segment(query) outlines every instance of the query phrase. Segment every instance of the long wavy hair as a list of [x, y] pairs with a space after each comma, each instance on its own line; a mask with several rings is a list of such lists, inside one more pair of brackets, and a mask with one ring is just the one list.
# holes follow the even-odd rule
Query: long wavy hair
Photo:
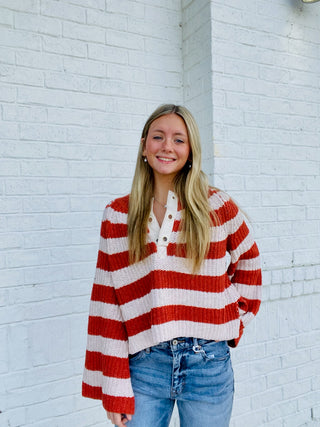
[[147, 162], [143, 161], [143, 151], [151, 123], [159, 117], [170, 114], [176, 114], [183, 119], [187, 129], [190, 146], [190, 154], [191, 168], [188, 160], [184, 166], [177, 174], [174, 179], [174, 191], [178, 197], [183, 209], [180, 229], [181, 233], [179, 243], [184, 244], [186, 257], [191, 260], [192, 272], [199, 271], [200, 266], [208, 251], [210, 242], [210, 225], [219, 223], [217, 216], [210, 208], [208, 201], [209, 186], [207, 177], [201, 169], [201, 147], [199, 131], [196, 121], [188, 109], [182, 106], [170, 104], [165, 104], [158, 107], [150, 116], [146, 122], [141, 135], [141, 139], [129, 202], [128, 225], [129, 259], [131, 264], [142, 260], [147, 254], [147, 225], [151, 207], [151, 201], [154, 194], [154, 178], [153, 171]]

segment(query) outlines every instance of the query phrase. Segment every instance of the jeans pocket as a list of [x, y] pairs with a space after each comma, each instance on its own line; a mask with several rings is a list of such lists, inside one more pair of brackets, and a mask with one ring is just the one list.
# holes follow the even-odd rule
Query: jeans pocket
[[147, 353], [145, 349], [142, 350], [137, 352], [133, 354], [129, 354], [129, 361], [132, 362], [138, 361], [144, 359]]
[[202, 350], [201, 352], [205, 360], [210, 361], [216, 362], [227, 361], [230, 357], [230, 353], [229, 348], [225, 340], [220, 342], [210, 342], [202, 346]]

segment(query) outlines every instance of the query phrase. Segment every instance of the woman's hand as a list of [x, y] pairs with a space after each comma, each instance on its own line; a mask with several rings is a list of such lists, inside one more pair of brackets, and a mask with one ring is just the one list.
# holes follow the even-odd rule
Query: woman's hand
[[107, 412], [107, 416], [110, 421], [115, 425], [119, 427], [125, 427], [125, 424], [132, 419], [132, 415], [130, 414], [118, 414], [120, 413]]

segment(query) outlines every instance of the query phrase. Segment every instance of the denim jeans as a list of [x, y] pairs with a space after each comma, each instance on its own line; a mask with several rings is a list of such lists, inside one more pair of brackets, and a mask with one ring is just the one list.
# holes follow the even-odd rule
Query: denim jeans
[[177, 402], [181, 427], [196, 427], [200, 426], [221, 427], [228, 427], [232, 411], [234, 388], [234, 381], [228, 345], [225, 341], [218, 342], [192, 338], [177, 338], [141, 351], [130, 357], [130, 367], [132, 384], [135, 397], [135, 413], [131, 421], [125, 424], [129, 427], [168, 427], [175, 402]]

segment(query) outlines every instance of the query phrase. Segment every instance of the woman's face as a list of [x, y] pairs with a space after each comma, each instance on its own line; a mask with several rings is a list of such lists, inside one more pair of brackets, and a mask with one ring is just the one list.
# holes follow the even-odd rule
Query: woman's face
[[146, 156], [148, 163], [153, 170], [155, 179], [164, 177], [173, 179], [178, 172], [182, 169], [190, 156], [190, 146], [187, 129], [184, 120], [177, 114], [172, 113], [160, 117], [152, 122], [149, 129], [148, 134], [144, 143], [143, 155]]

